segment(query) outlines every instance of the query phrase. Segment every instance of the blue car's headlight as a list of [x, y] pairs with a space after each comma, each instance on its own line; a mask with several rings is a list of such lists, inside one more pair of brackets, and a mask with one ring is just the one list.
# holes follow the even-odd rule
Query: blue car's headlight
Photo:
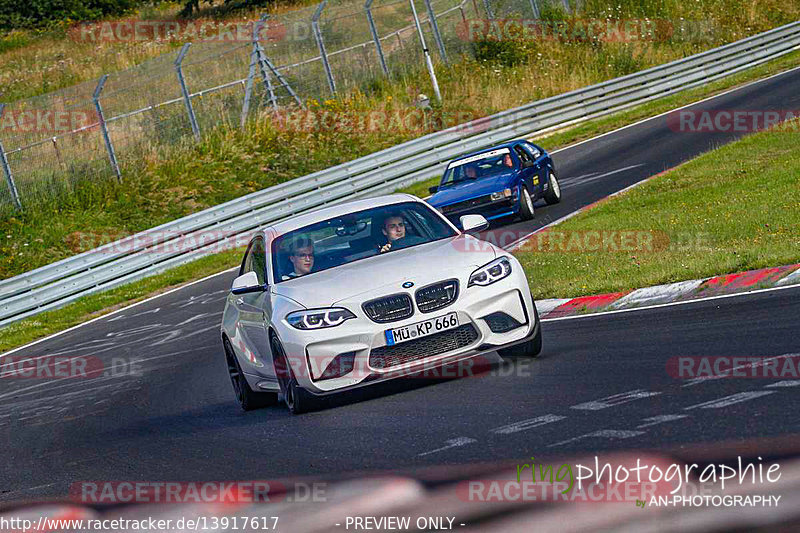
[[343, 308], [332, 308], [328, 309], [320, 309], [300, 311], [294, 312], [287, 315], [286, 319], [289, 324], [298, 329], [305, 330], [319, 329], [338, 326], [349, 319], [356, 318], [354, 314], [348, 310]]
[[496, 282], [510, 275], [512, 270], [511, 263], [507, 257], [500, 257], [474, 271], [469, 278], [468, 287], [474, 285], [485, 286]]
[[491, 201], [497, 201], [506, 199], [512, 197], [513, 193], [512, 189], [507, 188], [502, 191], [491, 193], [490, 198]]

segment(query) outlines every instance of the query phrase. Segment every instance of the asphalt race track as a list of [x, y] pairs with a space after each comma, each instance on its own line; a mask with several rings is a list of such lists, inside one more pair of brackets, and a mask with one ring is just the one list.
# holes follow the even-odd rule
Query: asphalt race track
[[[56, 355], [93, 357], [100, 371], [90, 378], [2, 379], [0, 390], [0, 435], [4, 456], [0, 470], [0, 501], [65, 496], [73, 482], [116, 480], [171, 481], [255, 479], [342, 474], [497, 461], [627, 449], [678, 450], [717, 443], [756, 439], [793, 439], [800, 430], [800, 416], [793, 404], [800, 379], [753, 378], [682, 381], [669, 376], [666, 363], [675, 356], [780, 356], [799, 354], [800, 287], [644, 310], [544, 322], [544, 352], [538, 361], [502, 361], [485, 373], [457, 379], [405, 379], [339, 397], [326, 410], [294, 417], [282, 405], [244, 414], [235, 402], [221, 350], [219, 320], [233, 273], [225, 273], [152, 300], [14, 353], [11, 357]], [[662, 116], [554, 154], [565, 195], [561, 205], [539, 208], [534, 222], [503, 227], [521, 235], [628, 186], [735, 138], [735, 133], [682, 133], [671, 130]], [[743, 88], [696, 106], [705, 109], [784, 110], [800, 108], [800, 69]]]

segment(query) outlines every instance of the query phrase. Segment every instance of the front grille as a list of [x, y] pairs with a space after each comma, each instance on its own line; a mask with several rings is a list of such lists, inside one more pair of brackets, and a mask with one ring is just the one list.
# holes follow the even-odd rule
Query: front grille
[[447, 214], [473, 208], [482, 206], [491, 202], [489, 194], [471, 199], [444, 206], [442, 209], [444, 214]]
[[504, 333], [517, 328], [523, 325], [510, 315], [502, 312], [495, 312], [483, 318], [493, 333]]
[[466, 324], [456, 328], [424, 337], [398, 344], [376, 348], [371, 351], [369, 363], [372, 368], [381, 369], [388, 368], [451, 351], [463, 348], [475, 342], [479, 336], [477, 331], [472, 324]]
[[412, 316], [414, 311], [411, 297], [407, 294], [403, 293], [389, 296], [369, 301], [363, 304], [362, 308], [368, 317], [375, 322], [380, 323], [385, 323], [404, 319]]
[[439, 282], [421, 288], [416, 291], [415, 296], [416, 304], [421, 312], [426, 313], [441, 309], [451, 304], [457, 299], [459, 287], [458, 280], [453, 279], [448, 281]]

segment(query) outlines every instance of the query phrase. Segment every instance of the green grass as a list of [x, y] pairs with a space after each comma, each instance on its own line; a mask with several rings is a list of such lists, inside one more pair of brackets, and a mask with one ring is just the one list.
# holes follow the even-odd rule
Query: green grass
[[[530, 248], [515, 253], [528, 273], [533, 295], [537, 298], [570, 297], [618, 291], [747, 270], [800, 262], [800, 122], [794, 121], [790, 127], [754, 134], [705, 154], [540, 234], [529, 243]], [[640, 240], [616, 250], [599, 246], [596, 236], [587, 242], [586, 237], [613, 231], [632, 231]]]

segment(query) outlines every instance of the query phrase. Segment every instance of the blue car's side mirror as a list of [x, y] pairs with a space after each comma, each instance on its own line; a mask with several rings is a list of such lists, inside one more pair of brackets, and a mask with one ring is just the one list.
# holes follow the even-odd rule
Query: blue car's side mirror
[[434, 194], [437, 192], [439, 187], [437, 186], [432, 186], [428, 188], [430, 194]]

